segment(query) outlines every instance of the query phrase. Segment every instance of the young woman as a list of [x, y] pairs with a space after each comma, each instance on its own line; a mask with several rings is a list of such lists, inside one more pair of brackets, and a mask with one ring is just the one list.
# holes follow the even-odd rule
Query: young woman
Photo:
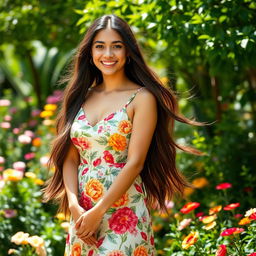
[[174, 120], [189, 124], [200, 125], [205, 124], [190, 120], [178, 113], [177, 101], [172, 91], [165, 88], [157, 77], [146, 64], [131, 29], [125, 21], [114, 15], [105, 15], [95, 20], [89, 28], [78, 48], [64, 94], [62, 107], [57, 118], [57, 137], [53, 143], [49, 162], [49, 166], [55, 166], [54, 175], [48, 180], [47, 185], [44, 189], [44, 202], [54, 199], [60, 203], [59, 210], [71, 215], [69, 233], [67, 238], [65, 252], [66, 256], [75, 255], [102, 255], [113, 256], [136, 255], [155, 255], [154, 238], [151, 225], [150, 208], [154, 205], [158, 205], [160, 209], [166, 209], [165, 200], [171, 199], [174, 192], [181, 192], [188, 185], [186, 181], [178, 171], [175, 164], [176, 147], [191, 153], [200, 154], [200, 152], [190, 147], [182, 147], [174, 142], [172, 136]]

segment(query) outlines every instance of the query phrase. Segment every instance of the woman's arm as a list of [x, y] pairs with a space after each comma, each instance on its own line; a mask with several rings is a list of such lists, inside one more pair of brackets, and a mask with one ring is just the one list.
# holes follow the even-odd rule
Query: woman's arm
[[[136, 101], [134, 104], [134, 112], [132, 134], [129, 142], [127, 163], [122, 170], [117, 176], [107, 192], [105, 193], [103, 197], [95, 206], [80, 217], [76, 224], [77, 232], [79, 235], [83, 229], [84, 238], [96, 231], [101, 219], [104, 214], [111, 206], [117, 200], [127, 191], [141, 171], [143, 167], [156, 125], [157, 121], [157, 103], [154, 95], [145, 90], [138, 94], [137, 93]], [[80, 225], [83, 227], [80, 229]], [[89, 223], [92, 225], [87, 225]]]
[[[78, 166], [80, 162], [80, 157], [78, 152], [72, 142], [71, 143], [68, 152], [63, 165], [63, 177], [65, 188], [67, 194], [70, 212], [75, 222], [79, 219], [78, 218], [86, 211], [79, 205], [77, 194], [78, 188], [78, 172]], [[86, 243], [91, 245], [93, 244], [97, 244], [97, 241], [94, 235], [85, 239], [81, 239]]]

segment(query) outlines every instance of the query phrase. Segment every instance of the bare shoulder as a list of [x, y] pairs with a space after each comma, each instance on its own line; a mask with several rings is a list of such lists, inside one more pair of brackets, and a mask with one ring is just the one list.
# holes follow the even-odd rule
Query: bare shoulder
[[135, 102], [135, 107], [144, 106], [148, 106], [154, 108], [156, 107], [157, 101], [156, 97], [155, 96], [150, 90], [145, 87], [142, 87], [144, 88], [140, 90], [138, 94], [137, 92], [136, 98], [137, 98]]

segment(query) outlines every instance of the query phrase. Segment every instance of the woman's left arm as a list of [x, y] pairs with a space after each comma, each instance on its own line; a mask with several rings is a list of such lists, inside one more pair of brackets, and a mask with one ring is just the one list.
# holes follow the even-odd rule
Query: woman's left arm
[[75, 226], [77, 230], [77, 235], [82, 236], [86, 238], [93, 234], [97, 229], [104, 214], [129, 188], [132, 184], [143, 168], [144, 163], [153, 135], [157, 121], [157, 102], [154, 95], [150, 91], [144, 90], [137, 94], [136, 101], [134, 99], [134, 113], [131, 138], [129, 142], [127, 162], [115, 179], [109, 189], [94, 207], [83, 214], [77, 221]]

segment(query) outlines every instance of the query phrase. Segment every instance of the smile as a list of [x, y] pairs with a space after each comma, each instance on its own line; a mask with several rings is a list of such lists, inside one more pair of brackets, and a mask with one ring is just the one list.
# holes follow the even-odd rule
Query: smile
[[114, 66], [117, 62], [118, 61], [101, 61], [101, 63], [105, 66], [110, 67]]

